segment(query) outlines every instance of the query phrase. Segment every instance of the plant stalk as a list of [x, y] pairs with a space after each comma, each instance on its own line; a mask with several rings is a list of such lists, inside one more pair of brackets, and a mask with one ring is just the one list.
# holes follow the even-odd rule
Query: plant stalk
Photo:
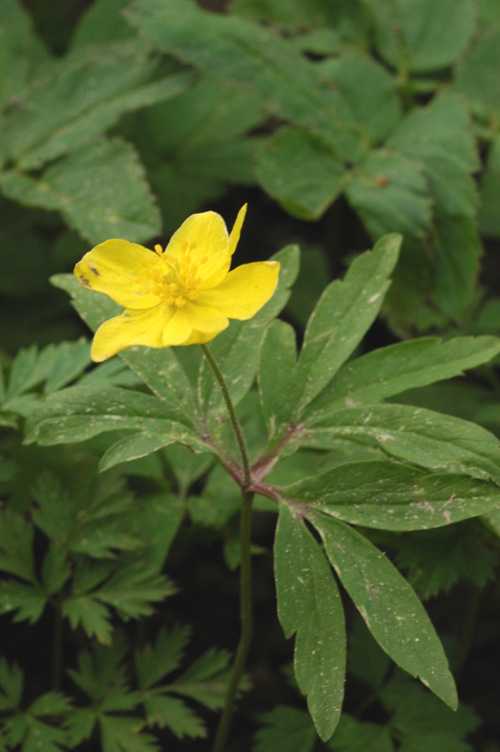
[[240, 621], [241, 627], [240, 638], [230, 677], [223, 711], [219, 723], [213, 747], [211, 752], [224, 752], [233, 715], [235, 702], [244, 667], [250, 646], [252, 634], [252, 595], [251, 572], [251, 526], [253, 493], [242, 489], [242, 503], [240, 523], [240, 553], [241, 557], [240, 570]]

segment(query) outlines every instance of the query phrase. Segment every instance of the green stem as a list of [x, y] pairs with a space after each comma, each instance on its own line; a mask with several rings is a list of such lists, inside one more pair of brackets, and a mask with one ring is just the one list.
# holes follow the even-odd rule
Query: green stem
[[213, 747], [211, 752], [224, 752], [233, 715], [236, 697], [250, 645], [252, 633], [252, 603], [251, 580], [251, 524], [253, 493], [246, 491], [242, 489], [242, 504], [240, 524], [240, 553], [241, 557], [240, 570], [240, 611], [241, 629], [239, 643], [232, 668], [223, 711], [219, 723]]
[[250, 465], [246, 446], [240, 425], [226, 384], [222, 372], [206, 344], [200, 345], [207, 360], [210, 365], [221, 390], [228, 412], [233, 431], [235, 435], [242, 461], [244, 477], [243, 480], [243, 487], [245, 490], [251, 487], [251, 476]]

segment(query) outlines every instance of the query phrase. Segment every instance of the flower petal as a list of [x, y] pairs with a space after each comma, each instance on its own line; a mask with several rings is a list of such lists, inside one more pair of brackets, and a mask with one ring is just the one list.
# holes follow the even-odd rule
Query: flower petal
[[152, 270], [158, 269], [163, 275], [165, 271], [165, 265], [157, 255], [140, 245], [123, 240], [111, 239], [97, 246], [85, 255], [75, 267], [74, 273], [82, 284], [92, 290], [105, 293], [116, 302], [126, 308], [137, 309], [151, 308], [159, 303], [159, 298], [145, 289], [149, 280], [146, 275], [147, 269]]
[[230, 234], [229, 241], [229, 252], [232, 257], [236, 249], [237, 245], [239, 241], [241, 230], [246, 215], [247, 209], [247, 203], [241, 207]]
[[91, 356], [94, 361], [99, 362], [106, 360], [125, 348], [140, 345], [157, 348], [164, 347], [163, 338], [163, 331], [174, 314], [174, 308], [165, 304], [161, 304], [147, 310], [127, 310], [119, 316], [112, 318], [102, 324], [95, 333], [92, 345]]
[[197, 344], [209, 341], [228, 326], [229, 322], [227, 317], [214, 308], [203, 307], [188, 301], [184, 307], [177, 309], [165, 328], [163, 334], [163, 346]]
[[226, 226], [221, 216], [215, 212], [210, 211], [191, 215], [173, 235], [164, 253], [177, 257], [181, 256], [186, 248], [189, 248], [192, 262], [198, 265], [199, 277], [201, 277], [200, 288], [209, 288], [214, 286], [222, 280], [229, 270], [231, 261], [231, 255], [229, 251], [229, 239]]
[[246, 320], [252, 317], [272, 296], [277, 286], [280, 266], [279, 262], [258, 262], [242, 265], [227, 274], [224, 280], [214, 289], [201, 291], [196, 302], [201, 306], [213, 307], [226, 316], [233, 319]]

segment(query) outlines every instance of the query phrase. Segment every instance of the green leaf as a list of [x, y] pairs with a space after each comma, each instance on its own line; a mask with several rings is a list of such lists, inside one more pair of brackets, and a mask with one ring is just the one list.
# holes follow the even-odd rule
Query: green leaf
[[477, 37], [474, 44], [463, 58], [456, 72], [455, 87], [466, 96], [474, 112], [484, 118], [495, 117], [500, 110], [500, 84], [497, 73], [500, 62], [500, 28], [494, 24]]
[[259, 721], [265, 726], [257, 731], [253, 748], [254, 752], [275, 752], [279, 750], [283, 752], [312, 752], [317, 740], [316, 732], [309, 715], [304, 711], [291, 707], [281, 706], [259, 717]]
[[26, 521], [24, 517], [8, 509], [0, 509], [0, 569], [32, 583], [36, 582], [34, 567], [33, 546], [33, 526]]
[[193, 82], [195, 75], [190, 71], [175, 71], [169, 75], [162, 75], [158, 57], [147, 53], [144, 44], [133, 40], [76, 49], [73, 53], [45, 68], [45, 75], [35, 80], [31, 86], [23, 92], [26, 104], [8, 111], [2, 123], [2, 136], [7, 148], [8, 158], [16, 163], [16, 167], [22, 171], [38, 169], [44, 164], [81, 146], [94, 139], [110, 128], [125, 113], [177, 95]]
[[102, 714], [99, 718], [100, 732], [102, 748], [102, 752], [154, 752], [160, 749], [156, 742], [156, 738], [140, 731], [145, 722], [139, 717], [122, 717]]
[[407, 578], [417, 592], [424, 600], [436, 595], [440, 592], [446, 592], [461, 579], [468, 579], [481, 587], [495, 577], [495, 556], [491, 548], [483, 525], [470, 523], [447, 527], [419, 534], [403, 536], [398, 540], [397, 561], [399, 567], [407, 571]]
[[306, 127], [313, 124], [327, 137], [334, 148], [348, 160], [355, 161], [363, 154], [364, 148], [359, 139], [341, 119], [338, 113], [338, 94], [324, 82], [313, 64], [308, 62], [294, 46], [276, 34], [251, 21], [233, 16], [211, 13], [186, 0], [170, 0], [167, 5], [160, 0], [137, 0], [126, 14], [132, 25], [164, 51], [211, 73], [220, 72], [224, 78], [236, 81], [247, 88], [255, 89], [265, 96], [271, 109], [281, 117]]
[[[187, 670], [170, 685], [170, 690], [194, 700], [213, 710], [223, 708], [230, 676], [230, 656], [227, 652], [209, 648], [202, 656], [189, 666]], [[240, 692], [249, 689], [248, 682], [244, 676], [239, 688]]]
[[60, 212], [68, 224], [92, 243], [99, 243], [111, 237], [124, 237], [132, 241], [141, 241], [158, 234], [160, 227], [159, 214], [145, 179], [143, 169], [132, 146], [118, 139], [111, 139], [88, 144], [45, 169], [38, 179], [13, 171], [0, 173], [0, 188], [9, 199], [28, 205]]
[[277, 199], [286, 210], [302, 219], [310, 220], [319, 218], [340, 194], [347, 177], [346, 168], [329, 143], [318, 135], [304, 128], [280, 129], [259, 153], [257, 168], [257, 176], [264, 189], [273, 197]]
[[305, 526], [286, 505], [281, 505], [275, 543], [275, 572], [277, 591], [279, 619], [287, 638], [297, 632], [294, 659], [297, 682], [302, 692], [307, 695], [308, 708], [320, 737], [325, 740], [331, 737], [339, 718], [342, 704], [345, 670], [345, 642], [344, 619], [341, 599], [329, 566], [321, 550]]
[[[148, 386], [151, 391], [165, 403], [177, 421], [192, 425], [196, 420], [196, 412], [195, 399], [188, 376], [180, 364], [174, 348], [154, 349], [142, 347], [136, 350], [129, 349], [119, 354], [119, 358]], [[120, 313], [122, 309], [105, 295], [86, 290], [73, 275], [58, 275], [51, 280], [55, 286], [66, 291], [72, 297], [72, 304], [85, 322], [94, 331], [106, 320]]]
[[475, 730], [480, 721], [472, 709], [462, 704], [453, 712], [441, 704], [433, 696], [401, 674], [396, 674], [394, 678], [380, 693], [380, 698], [390, 717], [390, 723], [394, 735], [401, 743], [400, 752], [444, 752], [472, 752], [473, 747], [465, 742], [464, 737]]
[[142, 549], [143, 558], [152, 566], [156, 566], [158, 570], [162, 568], [171, 545], [183, 520], [185, 513], [185, 502], [179, 495], [163, 492], [159, 494], [143, 495], [134, 501], [133, 511], [134, 527], [146, 548]]
[[311, 478], [306, 478], [291, 485], [277, 490], [279, 495], [296, 503], [313, 506], [328, 514], [351, 523], [373, 528], [397, 530], [416, 530], [443, 526], [488, 512], [500, 503], [500, 491], [497, 485], [460, 475], [433, 473], [388, 461], [362, 461], [337, 466]]
[[139, 690], [145, 690], [154, 686], [164, 677], [178, 668], [184, 656], [185, 649], [190, 637], [190, 628], [176, 624], [169, 630], [163, 627], [158, 633], [154, 644], [148, 644], [143, 648], [135, 651], [135, 661]]
[[431, 0], [368, 0], [375, 24], [375, 39], [377, 50], [384, 60], [396, 68], [405, 68], [415, 73], [424, 73], [450, 66], [466, 48], [474, 31], [475, 5], [471, 0], [442, 0], [437, 4]]
[[328, 437], [337, 435], [357, 437], [368, 437], [386, 452], [412, 463], [437, 470], [469, 474], [476, 478], [493, 479], [500, 485], [500, 442], [495, 436], [478, 425], [452, 416], [407, 405], [384, 404], [340, 409], [329, 416], [314, 423], [306, 438], [307, 444], [325, 447], [328, 443]]
[[389, 560], [362, 535], [343, 523], [321, 514], [311, 515], [307, 515], [321, 534], [326, 552], [342, 583], [351, 597], [373, 636], [381, 646], [396, 663], [413, 676], [420, 678], [424, 684], [454, 710], [458, 703], [455, 686], [442, 645], [420, 601], [411, 587]]
[[0, 711], [12, 710], [18, 707], [21, 701], [23, 689], [23, 672], [15, 663], [9, 664], [5, 657], [0, 657]]
[[142, 559], [138, 558], [129, 562], [125, 558], [121, 565], [112, 575], [94, 594], [95, 598], [104, 603], [113, 606], [124, 619], [137, 618], [142, 615], [150, 615], [153, 611], [151, 602], [157, 602], [174, 593], [176, 589], [173, 584], [160, 574], [155, 567], [148, 564]]
[[64, 551], [56, 545], [51, 545], [43, 560], [41, 580], [48, 595], [52, 595], [60, 590], [71, 575], [71, 568]]
[[408, 114], [388, 140], [387, 146], [413, 160], [421, 166], [428, 181], [430, 191], [441, 213], [452, 215], [465, 215], [472, 218], [476, 213], [477, 201], [472, 174], [479, 169], [479, 161], [467, 104], [463, 97], [447, 93], [433, 99], [427, 107], [415, 108]]
[[270, 437], [279, 434], [281, 427], [288, 421], [290, 414], [290, 405], [294, 403], [295, 391], [294, 370], [296, 365], [297, 351], [295, 333], [294, 329], [287, 323], [278, 320], [273, 322], [266, 332], [260, 352], [259, 373], [259, 387], [262, 411]]
[[[109, 469], [120, 463], [131, 461], [148, 455], [177, 441], [183, 441], [182, 437], [178, 432], [174, 431], [167, 433], [144, 431], [129, 435], [115, 443], [107, 449], [102, 458], [98, 467], [102, 471]], [[200, 441], [199, 444], [201, 451], [209, 449]]]
[[464, 321], [476, 301], [477, 291], [477, 279], [483, 247], [478, 232], [475, 219], [467, 216], [448, 216], [437, 212], [435, 219], [435, 242], [434, 249], [436, 268], [436, 274], [432, 294], [435, 301], [446, 314], [457, 321]]
[[[214, 339], [210, 345], [210, 349], [223, 375], [235, 406], [247, 394], [254, 381], [257, 370], [260, 347], [268, 325], [280, 312], [285, 305], [290, 295], [290, 287], [297, 276], [299, 259], [297, 246], [287, 246], [271, 258], [281, 263], [280, 275], [277, 289], [270, 301], [250, 320], [244, 322], [232, 321], [227, 330]], [[201, 364], [198, 382], [198, 398], [203, 411], [212, 425], [220, 424], [220, 416], [228, 417], [222, 394], [208, 363], [204, 357]]]
[[162, 728], [168, 727], [171, 732], [179, 739], [186, 737], [193, 738], [202, 738], [206, 736], [206, 730], [202, 720], [180, 699], [172, 696], [154, 695], [149, 697], [145, 700], [144, 705], [147, 717], [148, 726], [156, 725]]
[[339, 408], [374, 403], [408, 390], [460, 375], [466, 370], [487, 362], [500, 352], [500, 338], [485, 336], [483, 337], [461, 337], [444, 341], [433, 337], [410, 340], [372, 351], [342, 366], [325, 390], [311, 404], [306, 413], [312, 421], [321, 416], [322, 420], [328, 420], [327, 416]]
[[395, 748], [391, 736], [391, 729], [384, 725], [380, 725], [361, 721], [347, 714], [343, 714], [341, 718], [331, 743], [331, 748], [338, 752], [378, 752], [394, 752]]
[[388, 232], [397, 232], [412, 238], [425, 239], [430, 229], [432, 204], [423, 170], [416, 162], [396, 152], [385, 149], [369, 152], [365, 160], [358, 164], [345, 188], [346, 199], [359, 215], [371, 236], [376, 239]]
[[122, 13], [129, 3], [129, 0], [97, 0], [91, 6], [86, 9], [81, 17], [71, 40], [71, 49], [88, 44], [94, 45], [100, 43], [130, 38], [133, 34]]
[[3, 0], [1, 9], [2, 13], [2, 23], [0, 27], [0, 103], [9, 103], [13, 105], [29, 81], [50, 59], [48, 52], [39, 37], [34, 33], [31, 16], [20, 3], [9, 0]]
[[481, 232], [486, 235], [494, 237], [500, 237], [500, 220], [498, 212], [498, 197], [500, 189], [500, 138], [496, 137], [492, 141], [488, 154], [486, 165], [480, 179], [480, 210], [478, 219]]
[[328, 286], [319, 301], [307, 325], [302, 349], [296, 371], [296, 390], [295, 405], [298, 410], [303, 409], [330, 381], [343, 363], [355, 349], [376, 317], [383, 303], [384, 295], [390, 284], [389, 277], [397, 261], [401, 239], [398, 235], [388, 235], [380, 240], [371, 252], [367, 252], [356, 259], [351, 265], [343, 281], [335, 281]]
[[48, 445], [86, 440], [103, 432], [120, 430], [143, 431], [156, 434], [162, 433], [167, 444], [167, 437], [172, 436], [172, 440], [190, 444], [192, 439], [197, 449], [201, 446], [201, 440], [196, 438], [187, 427], [172, 420], [172, 412], [165, 402], [152, 395], [116, 387], [108, 388], [78, 386], [58, 391], [49, 397], [32, 416], [26, 428], [26, 439], [28, 443], [35, 441], [43, 445]]
[[38, 584], [30, 584], [13, 580], [4, 580], [0, 585], [0, 613], [9, 613], [15, 611], [14, 621], [17, 622], [27, 620], [32, 624], [36, 623], [41, 617], [48, 599], [48, 596]]

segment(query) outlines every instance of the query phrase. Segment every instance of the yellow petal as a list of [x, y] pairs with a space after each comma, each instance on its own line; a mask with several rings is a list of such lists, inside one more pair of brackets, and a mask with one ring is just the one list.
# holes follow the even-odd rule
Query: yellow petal
[[278, 282], [280, 263], [272, 261], [268, 262], [258, 262], [242, 265], [230, 272], [221, 283], [214, 289], [201, 291], [196, 302], [201, 306], [213, 307], [228, 317], [233, 319], [246, 320], [252, 317], [272, 297]]
[[230, 234], [229, 241], [229, 252], [231, 256], [234, 254], [236, 248], [239, 241], [242, 226], [246, 215], [247, 209], [247, 203], [241, 207]]
[[201, 279], [200, 288], [209, 288], [219, 283], [228, 272], [231, 261], [231, 255], [229, 251], [229, 239], [225, 223], [220, 215], [211, 211], [191, 215], [173, 235], [164, 253], [178, 257], [182, 256], [186, 248], [189, 249], [192, 262], [198, 265], [198, 275]]
[[146, 309], [158, 304], [159, 298], [151, 292], [147, 292], [147, 285], [151, 282], [146, 273], [156, 270], [163, 275], [165, 271], [165, 266], [162, 260], [155, 254], [142, 246], [124, 240], [112, 239], [97, 246], [85, 255], [75, 267], [74, 273], [82, 284], [92, 290], [105, 293], [116, 302], [126, 308], [137, 309]]
[[188, 301], [184, 307], [177, 309], [165, 328], [163, 334], [163, 346], [183, 345], [207, 342], [227, 327], [229, 322], [226, 316], [213, 308], [203, 307]]
[[102, 324], [95, 333], [91, 351], [91, 356], [94, 361], [99, 362], [106, 360], [122, 350], [126, 348], [138, 345], [157, 348], [164, 347], [163, 338], [163, 331], [174, 313], [174, 308], [161, 304], [147, 310], [127, 310], [119, 316], [110, 319]]

